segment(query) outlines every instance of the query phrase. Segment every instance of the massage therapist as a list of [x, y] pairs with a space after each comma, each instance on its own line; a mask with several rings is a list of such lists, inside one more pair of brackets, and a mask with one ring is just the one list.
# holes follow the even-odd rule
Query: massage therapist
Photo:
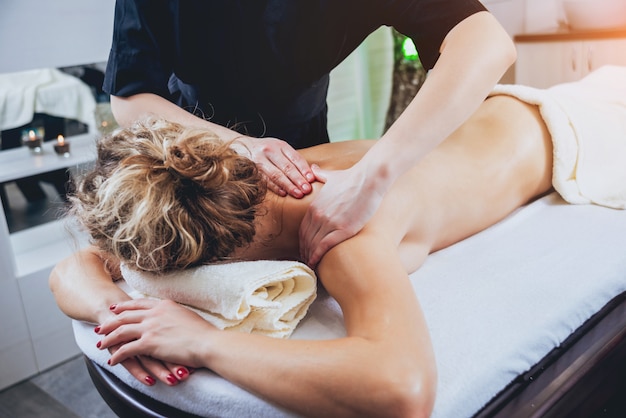
[[[477, 108], [515, 59], [515, 48], [509, 36], [478, 0], [344, 0], [338, 1], [294, 0], [116, 0], [113, 40], [103, 89], [111, 95], [112, 109], [117, 122], [124, 126], [147, 114], [154, 114], [183, 124], [209, 127], [224, 139], [236, 139], [235, 149], [252, 157], [270, 181], [270, 188], [280, 195], [300, 198], [311, 192], [311, 182], [321, 180], [327, 184], [308, 210], [300, 229], [301, 257], [313, 267], [327, 250], [358, 232], [377, 209], [383, 196], [395, 180], [463, 123]], [[309, 166], [295, 149], [328, 142], [326, 98], [330, 72], [368, 36], [382, 25], [391, 26], [414, 40], [424, 67], [432, 70], [419, 92], [404, 112], [360, 162], [348, 170], [327, 172]]]

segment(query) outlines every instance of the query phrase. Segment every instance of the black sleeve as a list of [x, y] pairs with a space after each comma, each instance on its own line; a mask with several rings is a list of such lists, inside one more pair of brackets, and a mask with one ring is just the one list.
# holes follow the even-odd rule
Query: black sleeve
[[460, 22], [469, 16], [478, 12], [487, 10], [479, 0], [387, 0], [385, 5], [387, 24], [393, 27], [400, 32], [412, 38], [416, 46], [423, 66], [427, 69], [432, 69], [439, 56], [439, 49], [444, 39], [450, 30]]
[[116, 0], [113, 39], [105, 75], [103, 90], [111, 95], [127, 97], [139, 93], [154, 93], [166, 98], [170, 95], [167, 86], [172, 69], [171, 63], [174, 58], [173, 46], [175, 38], [173, 20], [173, 14], [166, 0]]

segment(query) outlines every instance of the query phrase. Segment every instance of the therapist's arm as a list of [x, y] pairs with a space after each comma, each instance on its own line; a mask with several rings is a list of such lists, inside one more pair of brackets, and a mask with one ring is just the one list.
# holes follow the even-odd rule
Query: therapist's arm
[[236, 147], [237, 152], [246, 155], [256, 162], [260, 169], [267, 178], [269, 188], [277, 194], [284, 196], [288, 194], [296, 198], [300, 198], [312, 191], [310, 184], [314, 179], [311, 169], [305, 159], [287, 143], [281, 139], [273, 138], [254, 138], [245, 136], [223, 126], [198, 117], [163, 98], [155, 94], [149, 93], [141, 93], [129, 97], [111, 96], [111, 108], [116, 121], [122, 126], [129, 126], [135, 121], [150, 115], [156, 115], [183, 125], [210, 129], [226, 141], [236, 140], [241, 146]]
[[455, 26], [447, 35], [440, 49], [440, 57], [416, 96], [397, 120], [357, 164], [348, 170], [321, 174], [319, 176], [326, 184], [307, 212], [301, 226], [300, 237], [301, 256], [310, 265], [314, 267], [328, 249], [357, 233], [377, 209], [383, 196], [394, 181], [439, 144], [468, 119], [515, 60], [516, 52], [512, 40], [493, 16], [487, 12], [479, 12], [467, 18]]

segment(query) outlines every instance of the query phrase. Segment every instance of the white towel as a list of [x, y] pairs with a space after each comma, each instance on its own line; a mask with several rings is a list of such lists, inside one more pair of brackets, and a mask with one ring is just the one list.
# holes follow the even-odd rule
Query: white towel
[[547, 90], [543, 90], [517, 85], [498, 85], [491, 95], [504, 94], [513, 96], [528, 103], [538, 105], [553, 139], [554, 151], [553, 186], [568, 203], [581, 204], [592, 203], [618, 209], [626, 209], [626, 67], [606, 66], [595, 71], [580, 81], [558, 85]]
[[0, 129], [5, 130], [25, 125], [32, 121], [34, 113], [43, 113], [53, 116], [75, 119], [88, 125], [90, 132], [96, 132], [95, 119], [96, 100], [88, 85], [78, 78], [51, 68], [12, 73], [0, 74]]
[[264, 260], [207, 265], [161, 275], [133, 270], [122, 264], [122, 275], [127, 283], [134, 291], [128, 292], [133, 297], [149, 297], [173, 300], [192, 308], [217, 328], [257, 333], [269, 336], [283, 338], [290, 336], [297, 325], [304, 316], [316, 296], [317, 284], [315, 273], [306, 265], [295, 261], [270, 261]]

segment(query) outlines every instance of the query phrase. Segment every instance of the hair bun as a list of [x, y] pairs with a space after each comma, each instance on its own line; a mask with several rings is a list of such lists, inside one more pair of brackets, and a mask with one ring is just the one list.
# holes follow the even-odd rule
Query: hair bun
[[213, 132], [161, 120], [147, 120], [117, 131], [98, 140], [98, 156], [94, 170], [84, 176], [70, 197], [72, 204], [71, 211], [89, 232], [93, 243], [102, 250], [141, 270], [162, 272], [227, 259], [235, 249], [251, 242], [255, 233], [255, 218], [266, 193], [266, 184], [255, 163], [248, 158], [240, 156]]
[[184, 141], [169, 142], [164, 144], [165, 150], [164, 166], [175, 176], [193, 181], [205, 189], [214, 189], [224, 185], [231, 177], [231, 168], [237, 164], [238, 155], [225, 143], [216, 141], [207, 141], [205, 137], [198, 135], [189, 137]]

